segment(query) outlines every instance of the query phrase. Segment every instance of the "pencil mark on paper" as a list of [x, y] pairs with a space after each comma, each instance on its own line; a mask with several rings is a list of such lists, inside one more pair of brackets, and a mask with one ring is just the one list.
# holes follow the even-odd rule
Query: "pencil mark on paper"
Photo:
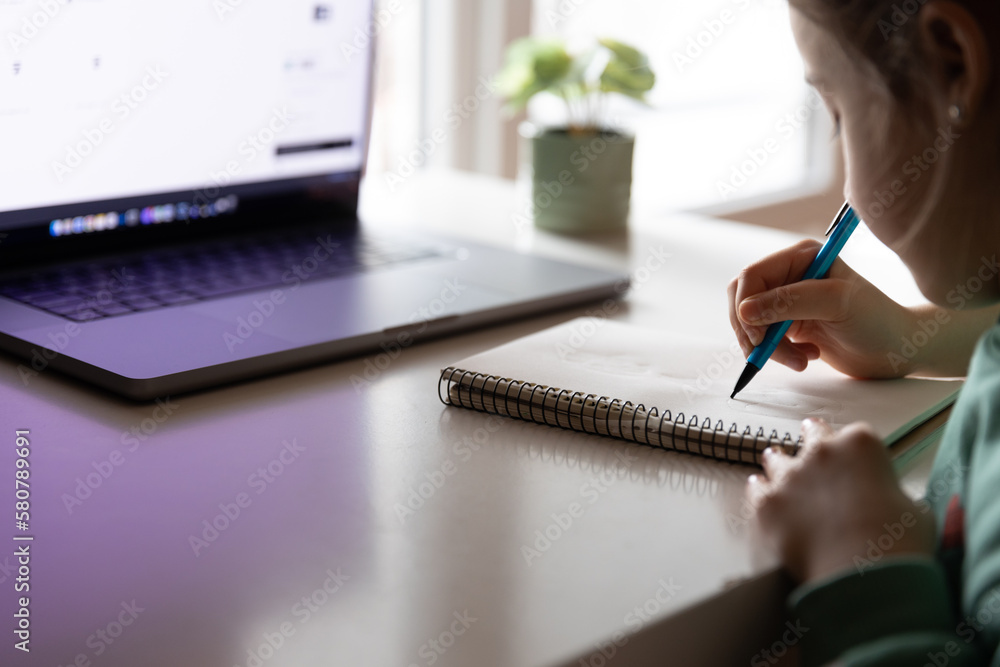
[[755, 389], [749, 388], [740, 395], [739, 399], [727, 399], [728, 406], [733, 410], [773, 417], [785, 417], [791, 419], [820, 418], [832, 421], [845, 410], [843, 404], [822, 397], [775, 389], [761, 388]]

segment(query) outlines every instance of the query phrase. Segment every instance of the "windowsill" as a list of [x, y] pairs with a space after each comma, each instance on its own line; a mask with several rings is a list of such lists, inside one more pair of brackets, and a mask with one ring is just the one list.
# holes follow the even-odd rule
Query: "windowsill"
[[693, 209], [695, 213], [805, 234], [822, 234], [844, 202], [844, 191], [845, 173], [841, 149], [838, 144], [832, 151], [834, 162], [828, 173], [798, 187], [770, 193], [757, 197], [745, 198], [730, 202]]
[[807, 234], [823, 232], [843, 203], [843, 195], [837, 187], [803, 187], [770, 194], [766, 196], [696, 209], [691, 212], [699, 214]]

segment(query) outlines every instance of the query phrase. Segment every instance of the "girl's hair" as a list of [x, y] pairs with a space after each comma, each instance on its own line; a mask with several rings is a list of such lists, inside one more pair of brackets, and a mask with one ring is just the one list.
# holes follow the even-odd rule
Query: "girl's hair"
[[[790, 0], [791, 5], [816, 22], [830, 30], [848, 50], [861, 55], [878, 73], [894, 97], [902, 103], [914, 102], [916, 98], [925, 98], [923, 87], [928, 67], [918, 46], [916, 15], [929, 0]], [[965, 7], [979, 21], [991, 49], [995, 50], [1000, 31], [996, 29], [999, 10], [997, 0], [952, 0]]]

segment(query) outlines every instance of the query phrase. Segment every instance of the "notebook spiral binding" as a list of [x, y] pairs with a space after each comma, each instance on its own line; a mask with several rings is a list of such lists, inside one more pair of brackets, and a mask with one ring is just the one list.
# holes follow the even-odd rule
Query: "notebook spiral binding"
[[763, 451], [769, 447], [780, 447], [792, 453], [797, 451], [801, 441], [786, 433], [782, 436], [775, 430], [769, 435], [760, 427], [755, 434], [748, 425], [741, 433], [736, 422], [727, 426], [720, 420], [713, 423], [711, 419], [680, 413], [675, 416], [668, 410], [661, 412], [655, 407], [647, 409], [644, 405], [607, 397], [560, 389], [450, 367], [443, 370], [439, 379], [438, 394], [442, 404], [520, 419], [540, 424], [622, 439], [663, 449], [684, 452], [710, 458], [761, 466]]

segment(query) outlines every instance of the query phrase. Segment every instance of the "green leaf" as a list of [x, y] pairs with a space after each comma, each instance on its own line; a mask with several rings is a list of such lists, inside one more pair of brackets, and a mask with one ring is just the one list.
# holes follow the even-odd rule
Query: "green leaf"
[[567, 51], [564, 42], [558, 39], [529, 37], [515, 41], [508, 48], [505, 66], [498, 76], [498, 81], [501, 92], [508, 100], [508, 106], [515, 111], [524, 108], [533, 96], [544, 91], [558, 92], [563, 85], [573, 65], [573, 60]]
[[656, 80], [652, 71], [647, 66], [637, 67], [628, 67], [618, 60], [611, 60], [601, 77], [601, 91], [608, 93], [618, 93], [645, 102], [645, 93], [652, 89]]
[[598, 40], [600, 44], [612, 52], [616, 58], [624, 62], [627, 67], [643, 67], [648, 66], [648, 60], [647, 56], [635, 48], [614, 40], [605, 38]]
[[601, 39], [600, 44], [611, 52], [612, 56], [601, 77], [600, 86], [603, 93], [618, 93], [640, 101], [645, 102], [645, 93], [652, 89], [655, 84], [656, 78], [649, 66], [648, 56], [633, 47], [611, 39]]
[[536, 52], [534, 60], [534, 70], [539, 83], [550, 84], [556, 83], [565, 77], [570, 72], [572, 65], [572, 59], [566, 50], [564, 45], [560, 43], [547, 45]]

